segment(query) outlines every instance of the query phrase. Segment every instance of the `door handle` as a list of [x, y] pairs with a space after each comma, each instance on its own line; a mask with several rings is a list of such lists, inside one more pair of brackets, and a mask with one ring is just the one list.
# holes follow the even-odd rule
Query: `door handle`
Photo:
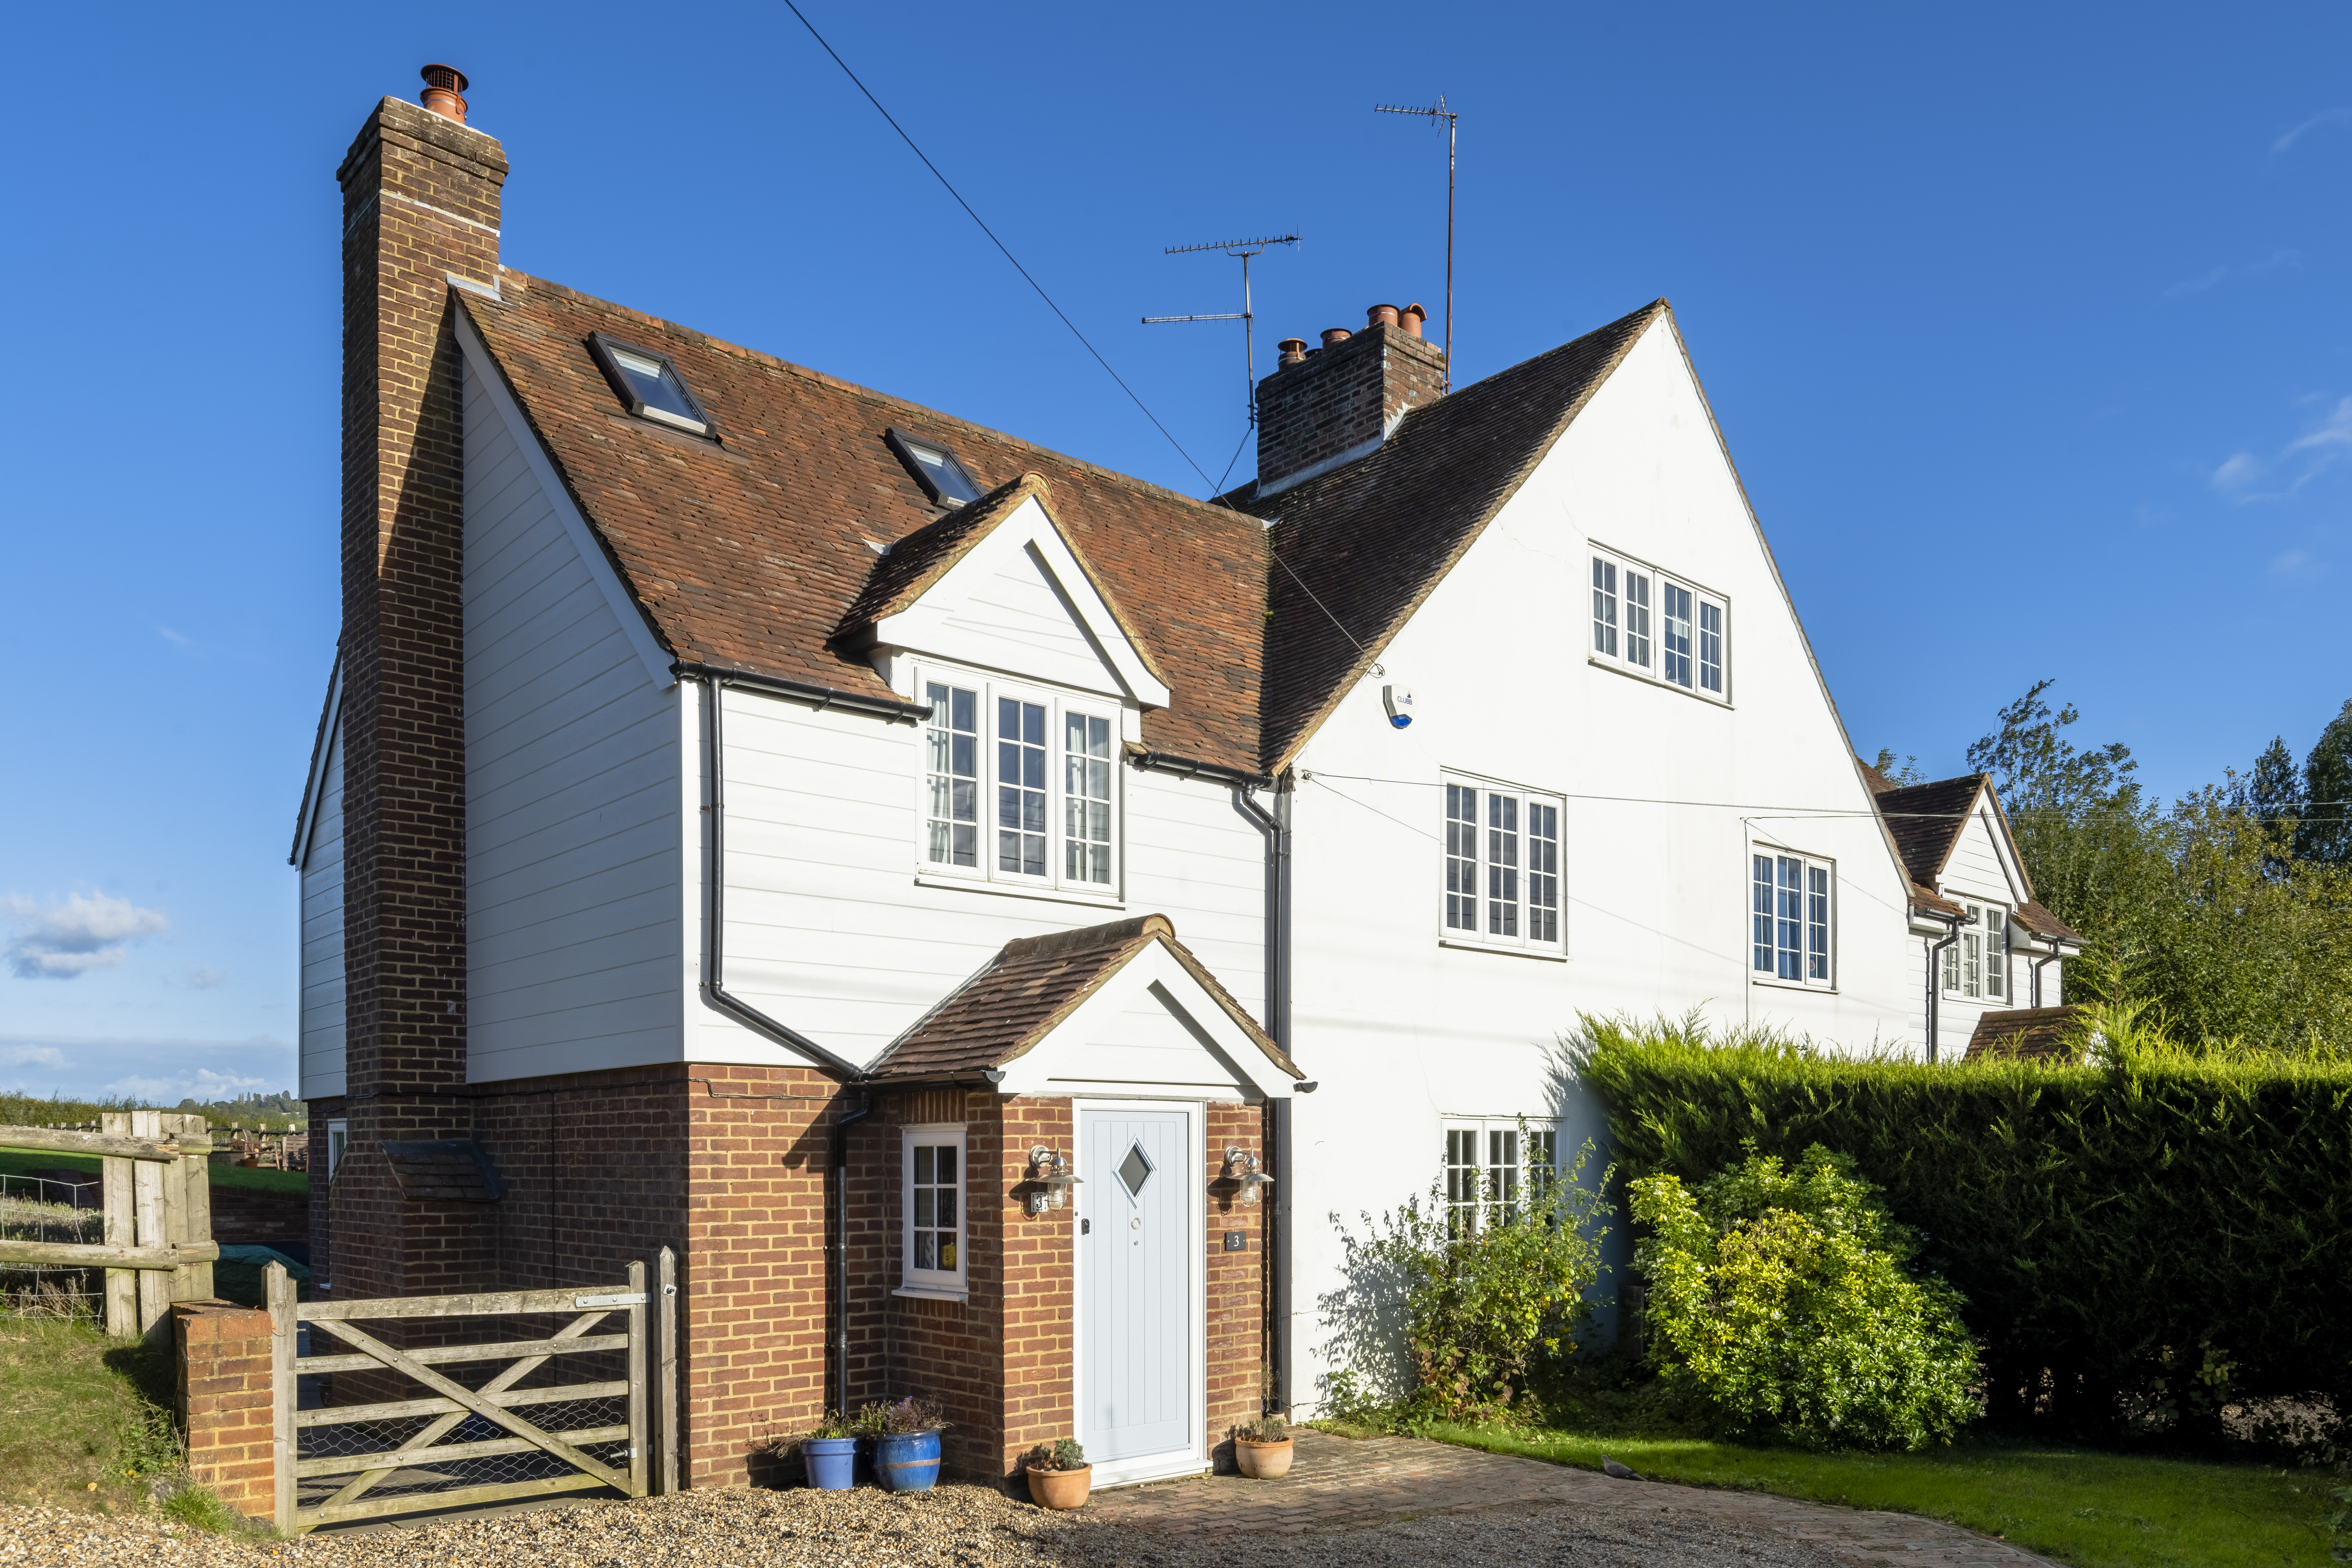
[[1081, 1235], [1090, 1235], [1090, 1218], [1081, 1218]]

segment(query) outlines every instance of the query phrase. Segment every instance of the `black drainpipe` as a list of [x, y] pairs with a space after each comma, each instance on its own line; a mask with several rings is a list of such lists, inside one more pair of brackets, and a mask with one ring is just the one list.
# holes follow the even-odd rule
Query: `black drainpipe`
[[[1269, 1384], [1286, 1413], [1291, 1405], [1286, 1378], [1290, 1321], [1290, 1228], [1288, 1208], [1294, 1188], [1286, 1156], [1289, 1148], [1290, 1110], [1288, 1100], [1277, 1100], [1270, 1121], [1276, 1146], [1266, 1151], [1266, 1160], [1279, 1178], [1266, 1211], [1266, 1269], [1270, 1278], [1265, 1303]], [[1267, 1032], [1286, 1055], [1290, 1052], [1289, 996], [1290, 830], [1281, 817], [1257, 804], [1258, 782], [1237, 780], [1234, 784], [1235, 803], [1267, 836], [1271, 861], [1268, 884], [1266, 1005]]]
[[2032, 984], [2032, 1006], [2039, 1010], [2043, 1005], [2042, 968], [2061, 956], [2059, 942], [2050, 938], [2051, 952], [2046, 955], [2032, 959], [2030, 965]]
[[[709, 958], [702, 989], [712, 1005], [763, 1036], [808, 1058], [822, 1070], [849, 1086], [867, 1082], [866, 1071], [726, 991], [723, 983], [724, 944], [724, 837], [723, 689], [733, 678], [722, 672], [681, 665], [680, 674], [693, 673], [705, 689], [707, 706], [709, 868], [706, 877]], [[872, 1093], [861, 1092], [857, 1108], [836, 1118], [830, 1131], [835, 1231], [832, 1257], [837, 1328], [835, 1352], [838, 1407], [845, 1415], [848, 1409], [849, 1322], [847, 1129], [872, 1114]], [[863, 710], [882, 712], [881, 705], [867, 703]]]
[[1965, 916], [1942, 917], [1947, 926], [1947, 936], [1928, 946], [1927, 973], [1927, 1051], [1928, 1064], [1935, 1065], [1938, 1059], [1939, 1008], [1940, 995], [1940, 960], [1942, 953], [1958, 942], [1960, 926], [1965, 922]]

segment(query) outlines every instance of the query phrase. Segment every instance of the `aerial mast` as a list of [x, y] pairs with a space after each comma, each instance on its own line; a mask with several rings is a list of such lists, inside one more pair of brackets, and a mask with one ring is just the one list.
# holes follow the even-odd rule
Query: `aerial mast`
[[1451, 110], [1442, 92], [1433, 107], [1374, 106], [1377, 112], [1428, 117], [1445, 130], [1448, 140], [1448, 198], [1447, 203], [1444, 326], [1446, 359], [1443, 389], [1450, 393], [1452, 366], [1454, 359], [1454, 269], [1456, 154], [1458, 111]]
[[1250, 260], [1273, 245], [1298, 246], [1303, 237], [1293, 232], [1280, 236], [1221, 241], [1164, 248], [1163, 255], [1219, 251], [1242, 260], [1243, 311], [1140, 318], [1143, 324], [1239, 321], [1244, 325], [1245, 400], [1249, 426], [1255, 427], [1254, 322]]

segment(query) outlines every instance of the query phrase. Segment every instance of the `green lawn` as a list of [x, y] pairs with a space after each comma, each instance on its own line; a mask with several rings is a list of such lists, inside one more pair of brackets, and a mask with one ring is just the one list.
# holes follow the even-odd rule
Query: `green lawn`
[[1439, 1424], [1423, 1430], [1438, 1440], [1598, 1469], [1604, 1453], [1657, 1480], [1753, 1489], [1794, 1498], [1945, 1519], [2081, 1568], [2255, 1568], [2328, 1563], [2328, 1489], [2345, 1482], [2329, 1472], [2123, 1455], [2056, 1445], [1977, 1439], [1924, 1454], [1819, 1454], [1778, 1447], [1753, 1447], [1683, 1436], [1591, 1436], [1571, 1431], [1515, 1432]]
[[[230, 1163], [213, 1163], [208, 1171], [211, 1185], [304, 1194], [309, 1190], [306, 1173], [240, 1167]], [[0, 1149], [0, 1173], [21, 1175], [36, 1170], [72, 1169], [98, 1176], [100, 1163], [97, 1157], [47, 1152]]]

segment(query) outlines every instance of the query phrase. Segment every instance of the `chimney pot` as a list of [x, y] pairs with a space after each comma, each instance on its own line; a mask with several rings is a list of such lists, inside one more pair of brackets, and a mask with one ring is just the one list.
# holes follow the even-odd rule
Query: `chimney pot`
[[1416, 302], [1409, 305], [1399, 314], [1398, 321], [1406, 335], [1417, 339], [1421, 338], [1427, 313], [1422, 305]]
[[422, 68], [420, 74], [426, 85], [421, 100], [423, 108], [460, 123], [466, 122], [467, 105], [462, 95], [469, 84], [464, 74], [452, 67], [440, 64], [429, 64]]
[[1323, 330], [1320, 335], [1323, 347], [1329, 348], [1348, 340], [1353, 335], [1349, 329], [1334, 328]]
[[1368, 309], [1368, 329], [1383, 325], [1393, 326], [1399, 325], [1400, 316], [1398, 308], [1391, 304], [1377, 304]]
[[1286, 366], [1304, 363], [1307, 345], [1304, 340], [1293, 337], [1281, 340], [1278, 345], [1280, 352], [1279, 364]]

